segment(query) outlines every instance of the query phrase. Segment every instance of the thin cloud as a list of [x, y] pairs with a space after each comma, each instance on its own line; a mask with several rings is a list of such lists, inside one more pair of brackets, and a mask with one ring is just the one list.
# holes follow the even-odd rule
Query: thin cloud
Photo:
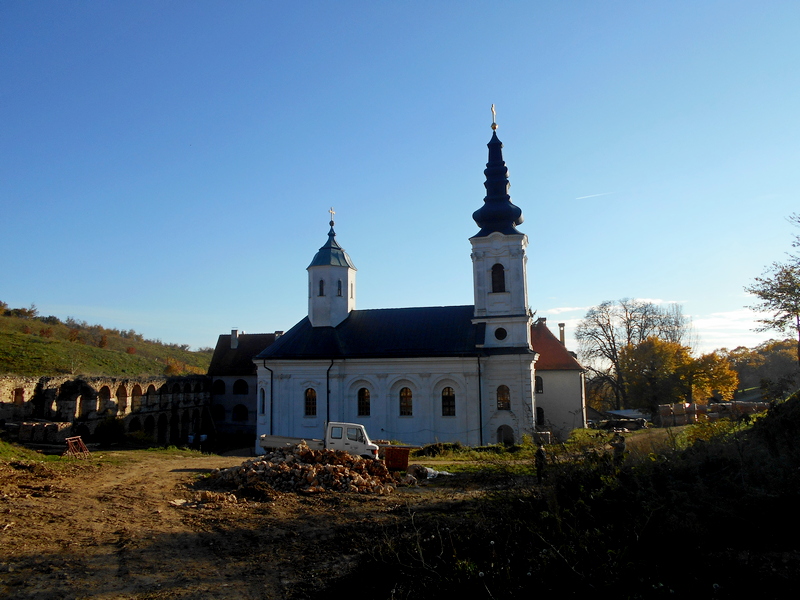
[[543, 313], [548, 314], [555, 315], [567, 312], [582, 311], [586, 311], [591, 307], [557, 307], [542, 311]]
[[615, 194], [615, 192], [608, 192], [606, 193], [594, 194], [575, 198], [575, 200], [579, 200], [591, 198], [600, 197]]

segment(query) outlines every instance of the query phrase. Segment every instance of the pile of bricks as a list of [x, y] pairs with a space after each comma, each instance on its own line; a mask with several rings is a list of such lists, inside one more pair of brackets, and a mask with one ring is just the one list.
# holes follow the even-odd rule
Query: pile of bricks
[[395, 480], [383, 462], [366, 459], [338, 450], [314, 450], [302, 443], [295, 446], [280, 449], [255, 459], [250, 459], [239, 466], [213, 471], [209, 478], [213, 482], [246, 495], [249, 488], [259, 489], [265, 484], [276, 491], [287, 492], [316, 493], [325, 491], [350, 492], [369, 494], [391, 494], [394, 490]]

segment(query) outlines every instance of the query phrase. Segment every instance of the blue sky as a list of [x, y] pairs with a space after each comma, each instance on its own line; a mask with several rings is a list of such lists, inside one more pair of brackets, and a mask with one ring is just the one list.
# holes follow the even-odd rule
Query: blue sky
[[783, 259], [795, 232], [785, 218], [800, 207], [800, 43], [800, 5], [796, 2], [296, 2], [31, 2], [6, 0], [0, 4], [0, 198], [3, 245], [0, 299], [15, 307], [36, 304], [40, 312], [138, 331], [150, 338], [207, 347], [235, 326], [250, 333], [288, 329], [307, 313], [306, 267], [326, 238], [329, 206], [336, 209], [336, 232], [358, 269], [358, 308], [472, 304], [470, 236], [478, 232], [470, 214], [481, 206], [493, 102], [510, 174], [512, 200], [525, 212], [521, 230], [529, 235], [529, 303], [552, 325], [565, 320], [569, 330], [596, 303], [627, 297], [679, 302], [694, 321], [701, 350], [755, 344], [771, 335], [754, 333], [744, 287], [772, 261]]

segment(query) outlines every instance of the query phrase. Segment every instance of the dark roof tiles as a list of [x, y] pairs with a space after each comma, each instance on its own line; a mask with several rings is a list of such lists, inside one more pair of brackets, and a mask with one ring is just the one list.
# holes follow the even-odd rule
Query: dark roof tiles
[[[448, 356], [472, 356], [489, 353], [476, 348], [481, 329], [472, 323], [474, 306], [434, 307], [358, 310], [351, 312], [348, 318], [336, 327], [312, 327], [307, 317], [286, 333], [273, 345], [258, 355], [256, 359], [301, 359], [368, 358], [398, 358]], [[528, 348], [516, 348], [511, 351], [518, 353], [529, 353]]]
[[212, 376], [233, 375], [256, 375], [256, 366], [252, 361], [254, 356], [275, 342], [276, 336], [275, 332], [268, 334], [238, 334], [238, 348], [231, 348], [231, 334], [220, 335], [207, 373]]

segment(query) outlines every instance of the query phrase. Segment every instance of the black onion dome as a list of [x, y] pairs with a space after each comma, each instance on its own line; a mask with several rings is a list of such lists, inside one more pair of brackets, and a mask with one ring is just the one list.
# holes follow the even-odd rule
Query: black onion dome
[[481, 230], [473, 237], [485, 237], [494, 232], [499, 232], [506, 235], [521, 234], [515, 227], [523, 222], [522, 210], [512, 203], [508, 190], [510, 186], [508, 179], [508, 170], [503, 159], [502, 151], [503, 145], [494, 131], [491, 141], [487, 144], [489, 151], [487, 166], [484, 172], [486, 179], [484, 185], [488, 193], [484, 199], [484, 206], [473, 213], [473, 218]]
[[356, 270], [349, 256], [337, 242], [335, 238], [335, 232], [333, 228], [333, 220], [330, 224], [331, 227], [328, 236], [328, 240], [325, 245], [321, 247], [313, 259], [309, 267], [320, 266], [344, 266]]

